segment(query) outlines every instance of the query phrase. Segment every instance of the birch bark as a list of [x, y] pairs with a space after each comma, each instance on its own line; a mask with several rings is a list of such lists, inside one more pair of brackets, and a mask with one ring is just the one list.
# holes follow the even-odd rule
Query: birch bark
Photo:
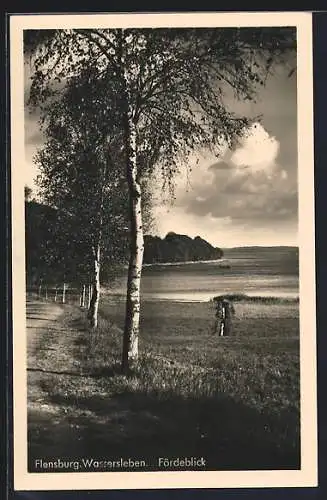
[[125, 123], [125, 134], [128, 154], [127, 161], [127, 175], [129, 198], [130, 232], [130, 254], [128, 272], [125, 321], [123, 345], [122, 367], [124, 371], [128, 370], [131, 364], [138, 360], [138, 345], [139, 333], [140, 311], [140, 296], [141, 278], [144, 247], [143, 227], [142, 224], [141, 187], [138, 180], [137, 169], [136, 136], [136, 128], [133, 122], [131, 110], [129, 108]]
[[92, 295], [89, 308], [88, 317], [90, 321], [92, 328], [97, 328], [98, 322], [98, 313], [100, 294], [100, 243], [96, 250], [94, 261], [94, 278], [93, 284]]

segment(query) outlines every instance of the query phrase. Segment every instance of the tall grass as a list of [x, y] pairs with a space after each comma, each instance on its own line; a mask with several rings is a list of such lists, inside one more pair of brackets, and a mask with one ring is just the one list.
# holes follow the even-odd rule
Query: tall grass
[[[260, 411], [267, 409], [271, 412], [277, 414], [284, 410], [289, 411], [299, 411], [299, 369], [298, 342], [295, 338], [288, 339], [283, 336], [282, 340], [262, 337], [250, 340], [244, 336], [222, 338], [218, 339], [210, 333], [202, 334], [201, 339], [197, 338], [196, 331], [193, 339], [188, 330], [188, 338], [182, 335], [174, 342], [162, 338], [166, 333], [161, 331], [161, 338], [157, 342], [157, 337], [144, 335], [141, 341], [141, 354], [138, 363], [125, 380], [126, 388], [143, 393], [156, 393], [158, 398], [167, 399], [173, 395], [185, 398], [215, 397], [223, 395], [228, 395], [253, 407]], [[86, 368], [98, 374], [119, 373], [122, 344], [122, 330], [101, 314], [99, 321], [99, 326], [96, 331], [90, 330], [84, 338], [85, 343], [83, 363]]]
[[[204, 439], [218, 443], [226, 438], [230, 446], [243, 446], [262, 447], [263, 451], [256, 453], [272, 454], [278, 451], [288, 464], [298, 464], [299, 448], [299, 368], [298, 341], [282, 335], [282, 339], [236, 337], [218, 338], [208, 334], [200, 338], [201, 349], [197, 341], [190, 341], [191, 331], [186, 338], [183, 334], [173, 346], [170, 342], [156, 342], [156, 337], [151, 336], [142, 340], [140, 359], [127, 376], [120, 372], [120, 361], [122, 330], [101, 315], [98, 330], [83, 333], [84, 347], [81, 352], [84, 367], [99, 378], [100, 390], [112, 395], [120, 395], [128, 399], [130, 410], [153, 413], [162, 424], [160, 439], [171, 440], [180, 427], [186, 425], [185, 432], [191, 443], [201, 433], [201, 447]], [[212, 463], [218, 460], [214, 451], [210, 451]], [[266, 456], [267, 463], [275, 466]]]
[[210, 300], [214, 302], [216, 301], [225, 299], [236, 302], [244, 302], [258, 304], [277, 304], [281, 305], [286, 304], [295, 304], [299, 303], [299, 297], [287, 297], [265, 296], [248, 296], [250, 295], [240, 293], [236, 294], [225, 294], [214, 297]]

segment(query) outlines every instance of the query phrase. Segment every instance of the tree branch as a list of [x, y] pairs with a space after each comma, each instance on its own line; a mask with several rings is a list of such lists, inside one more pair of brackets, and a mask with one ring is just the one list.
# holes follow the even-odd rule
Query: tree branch
[[[87, 38], [99, 48], [99, 49], [103, 54], [107, 58], [108, 62], [112, 63], [116, 70], [117, 72], [118, 70], [118, 65], [114, 58], [105, 48], [98, 40], [93, 37], [92, 38], [92, 34], [98, 35], [100, 34], [96, 31], [92, 30], [92, 31], [85, 29], [76, 29], [75, 32]], [[114, 50], [116, 53], [116, 48], [110, 41], [106, 39], [106, 41]]]

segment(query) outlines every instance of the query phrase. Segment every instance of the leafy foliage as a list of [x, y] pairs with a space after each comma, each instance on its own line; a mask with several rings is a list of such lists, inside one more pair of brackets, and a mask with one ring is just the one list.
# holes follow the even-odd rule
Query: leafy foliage
[[[55, 99], [44, 104], [44, 113], [41, 124], [44, 129], [46, 141], [35, 156], [35, 160], [40, 172], [37, 181], [41, 198], [48, 205], [56, 209], [56, 217], [51, 230], [56, 239], [56, 263], [61, 266], [62, 273], [75, 281], [91, 279], [96, 246], [100, 242], [102, 273], [107, 279], [114, 267], [126, 261], [127, 252], [128, 206], [127, 188], [124, 172], [121, 140], [114, 121], [111, 127], [108, 126], [107, 109], [110, 103], [114, 102], [115, 96], [107, 90], [105, 83], [98, 80], [95, 86], [96, 75], [87, 70], [81, 79], [72, 79], [65, 93], [61, 92]], [[149, 192], [144, 198], [145, 227], [149, 230], [151, 223], [151, 198]], [[55, 265], [52, 245], [47, 244], [49, 265]], [[71, 269], [67, 273], [67, 266]]]
[[[228, 87], [232, 89], [237, 99], [254, 100], [259, 86], [264, 84], [275, 63], [282, 61], [286, 52], [295, 49], [295, 30], [291, 28], [269, 28], [221, 28], [153, 29], [86, 29], [58, 30], [43, 36], [44, 42], [38, 45], [34, 61], [35, 67], [30, 102], [42, 107], [42, 103], [54, 98], [59, 88], [79, 79], [89, 78], [91, 92], [103, 100], [103, 87], [110, 95], [109, 99], [102, 101], [102, 114], [121, 127], [121, 111], [124, 107], [124, 99], [128, 99], [137, 129], [137, 151], [140, 176], [146, 174], [157, 162], [161, 165], [164, 183], [172, 185], [174, 174], [178, 171], [181, 162], [186, 164], [190, 153], [201, 148], [211, 148], [219, 154], [219, 147], [225, 144], [232, 145], [245, 130], [249, 123], [249, 118], [234, 115], [226, 106], [225, 93]], [[38, 32], [28, 32], [26, 36], [26, 45], [31, 48], [39, 36]], [[115, 106], [112, 100], [112, 89], [115, 89]], [[127, 84], [127, 89], [123, 89], [123, 75]]]
[[37, 181], [42, 199], [49, 205], [55, 208], [57, 213], [56, 223], [62, 244], [62, 254], [64, 259], [69, 245], [73, 245], [75, 257], [79, 264], [79, 269], [76, 278], [90, 276], [98, 244], [101, 248], [102, 262], [106, 265], [117, 263], [125, 259], [126, 250], [127, 201], [125, 180], [122, 172], [117, 141], [109, 133], [108, 127], [103, 128], [104, 118], [101, 114], [100, 100], [102, 96], [91, 92], [92, 86], [86, 78], [78, 81], [71, 81], [68, 90], [55, 100], [47, 103], [42, 123], [45, 131], [46, 140], [44, 146], [36, 153], [35, 161], [40, 171]]

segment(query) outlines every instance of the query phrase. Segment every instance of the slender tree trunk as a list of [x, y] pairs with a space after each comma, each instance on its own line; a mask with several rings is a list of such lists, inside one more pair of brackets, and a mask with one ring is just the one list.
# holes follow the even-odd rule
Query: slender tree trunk
[[80, 305], [83, 309], [85, 306], [85, 292], [86, 290], [85, 283], [82, 287], [80, 301]]
[[98, 245], [94, 261], [94, 273], [92, 293], [88, 314], [88, 318], [92, 327], [93, 328], [97, 328], [98, 324], [98, 311], [100, 295], [100, 245]]
[[138, 181], [137, 174], [136, 141], [136, 131], [135, 126], [131, 117], [131, 113], [127, 113], [125, 125], [125, 137], [127, 149], [127, 176], [129, 196], [130, 236], [130, 253], [128, 273], [125, 323], [123, 341], [122, 368], [123, 372], [127, 372], [133, 362], [137, 361], [138, 356], [139, 321], [140, 319], [140, 292], [142, 267], [144, 247], [142, 220], [141, 193], [141, 187]]

